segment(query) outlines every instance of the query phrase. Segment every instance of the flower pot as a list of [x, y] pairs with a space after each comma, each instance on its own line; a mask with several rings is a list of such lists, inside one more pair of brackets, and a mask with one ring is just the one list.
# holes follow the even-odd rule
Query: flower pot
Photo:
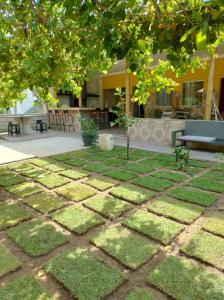
[[95, 144], [96, 140], [96, 136], [89, 135], [84, 133], [80, 134], [82, 135], [82, 139], [84, 144], [84, 146], [93, 146], [91, 145]]

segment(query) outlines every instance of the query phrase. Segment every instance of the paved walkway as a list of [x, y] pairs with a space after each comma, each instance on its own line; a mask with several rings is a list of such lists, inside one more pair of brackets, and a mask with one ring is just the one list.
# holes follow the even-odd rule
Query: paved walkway
[[[18, 142], [7, 142], [3, 140], [0, 140], [0, 164], [16, 161], [22, 160], [33, 157], [37, 156], [42, 157], [60, 153], [67, 152], [83, 148], [82, 140], [79, 134], [73, 133], [57, 133], [57, 137], [52, 137], [40, 139]], [[164, 153], [172, 153], [172, 150], [170, 146], [158, 145], [158, 144], [132, 140], [131, 143], [131, 147], [133, 147]], [[197, 151], [191, 149], [191, 158], [206, 160], [217, 161], [215, 156], [215, 152]], [[116, 145], [126, 145], [126, 140], [123, 135], [119, 134], [115, 134], [114, 140]]]

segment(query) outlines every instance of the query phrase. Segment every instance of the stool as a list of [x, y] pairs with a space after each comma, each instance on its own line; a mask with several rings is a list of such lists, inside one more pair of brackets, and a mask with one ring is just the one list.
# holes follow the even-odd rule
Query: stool
[[14, 124], [11, 122], [9, 122], [8, 125], [8, 135], [14, 136], [12, 135], [14, 134], [19, 135], [21, 134], [20, 125], [18, 124]]
[[36, 132], [39, 131], [40, 132], [47, 131], [47, 126], [46, 122], [44, 122], [41, 120], [37, 120], [36, 123]]

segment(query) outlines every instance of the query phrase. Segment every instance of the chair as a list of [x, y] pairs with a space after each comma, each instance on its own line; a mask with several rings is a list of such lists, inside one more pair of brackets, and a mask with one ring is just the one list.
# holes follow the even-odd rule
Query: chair
[[36, 123], [36, 133], [37, 131], [41, 132], [46, 131], [47, 133], [47, 123], [42, 121], [43, 120], [37, 120]]
[[74, 132], [74, 123], [73, 116], [71, 115], [69, 115], [69, 111], [68, 110], [64, 110], [64, 113], [62, 121], [62, 126], [65, 133], [67, 127], [69, 129], [69, 133], [71, 128], [72, 128]]
[[13, 134], [20, 135], [21, 133], [20, 125], [18, 124], [14, 124], [11, 122], [9, 122], [8, 125], [8, 135], [14, 136], [13, 135]]

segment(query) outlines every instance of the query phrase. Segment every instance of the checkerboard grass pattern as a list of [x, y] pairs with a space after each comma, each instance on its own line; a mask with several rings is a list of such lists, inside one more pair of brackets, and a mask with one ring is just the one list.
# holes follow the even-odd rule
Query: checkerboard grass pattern
[[0, 205], [0, 230], [3, 230], [7, 228], [15, 225], [22, 221], [28, 220], [28, 219], [32, 218], [32, 213], [20, 206], [16, 204], [4, 203]]
[[32, 182], [25, 182], [17, 185], [6, 187], [6, 190], [11, 193], [21, 197], [26, 197], [30, 195], [38, 193], [43, 191], [43, 189], [39, 186], [36, 184]]
[[206, 222], [204, 223], [203, 228], [208, 231], [210, 232], [221, 236], [224, 237], [224, 211], [216, 211], [209, 217], [208, 217]]
[[39, 177], [39, 178], [43, 177], [51, 172], [49, 172], [49, 171], [35, 167], [31, 168], [33, 169], [24, 170], [20, 172], [20, 174], [29, 178], [34, 178], [34, 179]]
[[22, 176], [18, 174], [14, 174], [14, 173], [9, 172], [7, 173], [6, 173], [1, 176], [0, 177], [0, 186], [4, 187], [8, 187], [14, 185], [19, 184], [25, 181], [26, 179]]
[[152, 212], [168, 217], [169, 217], [182, 223], [189, 224], [190, 224], [196, 219], [204, 212], [204, 208], [200, 206], [193, 204], [177, 200], [173, 198], [166, 196], [164, 196], [159, 198], [154, 202], [148, 206], [148, 209]]
[[13, 299], [20, 300], [26, 300], [30, 299], [35, 300], [39, 299], [40, 300], [53, 300], [53, 295], [50, 294], [46, 289], [42, 287], [36, 279], [31, 275], [26, 275], [21, 277], [20, 277], [12, 281], [7, 285], [1, 288], [0, 289], [0, 299], [4, 299], [13, 300]]
[[128, 164], [123, 166], [124, 169], [129, 171], [138, 173], [143, 174], [149, 173], [149, 172], [153, 171], [153, 167], [149, 165], [145, 165], [138, 163], [128, 163]]
[[44, 192], [33, 195], [32, 195], [23, 199], [23, 202], [29, 206], [45, 214], [62, 207], [65, 205], [65, 202], [61, 199], [59, 197], [55, 197], [54, 195], [50, 193], [49, 193]]
[[62, 175], [66, 177], [70, 178], [74, 180], [76, 180], [86, 177], [90, 175], [90, 173], [86, 171], [82, 171], [73, 169], [69, 169], [65, 170], [59, 173]]
[[84, 203], [85, 206], [103, 215], [103, 216], [108, 217], [112, 219], [116, 218], [120, 216], [125, 212], [133, 207], [132, 205], [126, 202], [110, 196], [95, 195], [94, 197], [87, 199]]
[[127, 181], [132, 179], [138, 176], [138, 174], [133, 172], [128, 171], [120, 169], [118, 169], [114, 170], [116, 169], [109, 171], [104, 174], [104, 175], [112, 178], [115, 179], [122, 181]]
[[102, 299], [114, 292], [125, 280], [124, 274], [112, 267], [104, 263], [101, 258], [95, 256], [85, 248], [78, 247], [72, 250], [63, 252], [54, 257], [44, 265], [45, 270], [58, 280], [70, 293], [75, 298], [85, 300]]
[[131, 182], [137, 185], [142, 186], [142, 187], [150, 189], [154, 191], [161, 192], [169, 188], [175, 184], [171, 181], [163, 179], [152, 177], [154, 176], [143, 176], [145, 177], [141, 177], [134, 180]]
[[99, 215], [93, 212], [88, 209], [81, 206], [77, 206], [75, 204], [59, 210], [53, 213], [52, 212], [51, 218], [52, 216], [53, 220], [65, 227], [69, 230], [74, 232], [78, 234], [83, 234], [87, 232], [89, 230], [104, 223], [104, 219]]
[[0, 244], [0, 278], [10, 272], [16, 271], [17, 270], [21, 267], [21, 263], [17, 257], [12, 254], [8, 248], [1, 243]]
[[132, 184], [126, 183], [125, 183], [112, 188], [110, 191], [110, 194], [114, 196], [125, 200], [135, 204], [140, 204], [152, 198], [155, 194], [154, 192], [147, 189], [142, 188]]
[[36, 181], [48, 188], [51, 189], [53, 189], [61, 186], [67, 184], [65, 183], [69, 183], [70, 181], [69, 179], [64, 177], [60, 175], [51, 173], [52, 174], [45, 175], [47, 176], [37, 178]]
[[96, 190], [83, 184], [79, 183], [70, 183], [56, 189], [55, 192], [64, 197], [67, 198], [72, 201], [78, 202], [95, 195], [97, 193]]
[[118, 183], [118, 182], [112, 179], [102, 176], [96, 176], [89, 178], [86, 182], [85, 180], [85, 184], [87, 184], [101, 191], [104, 191], [112, 187]]
[[163, 217], [158, 216], [143, 210], [138, 210], [133, 214], [122, 222], [124, 225], [151, 238], [160, 242], [165, 245], [168, 245], [184, 228], [184, 226], [178, 223]]
[[174, 299], [181, 300], [189, 300], [187, 299], [195, 300], [200, 299], [209, 300], [213, 299], [222, 300], [224, 297], [224, 275], [219, 275], [211, 271], [199, 264], [189, 259], [179, 257], [175, 256], [169, 256], [162, 261], [148, 276], [147, 281], [149, 284], [154, 286], [159, 289], [166, 294], [170, 296]]
[[191, 183], [194, 187], [202, 189], [209, 191], [211, 191], [219, 193], [224, 193], [224, 184], [223, 184], [218, 181], [213, 180], [204, 178], [202, 177], [198, 177], [191, 180]]
[[92, 236], [91, 240], [97, 247], [101, 248], [110, 255], [129, 268], [134, 270], [151, 259], [159, 251], [159, 247], [136, 234], [131, 232], [130, 230], [121, 226], [116, 227], [110, 227], [106, 229], [101, 231], [93, 237]]
[[187, 176], [183, 174], [176, 172], [174, 172], [163, 170], [157, 172], [152, 174], [153, 176], [164, 179], [170, 180], [176, 182], [181, 182], [187, 179]]
[[207, 192], [192, 188], [192, 187], [183, 186], [181, 187], [176, 188], [169, 192], [169, 196], [182, 200], [200, 205], [207, 207], [213, 204], [217, 199], [216, 195]]
[[110, 170], [112, 168], [110, 167], [109, 167], [103, 164], [95, 163], [87, 163], [89, 164], [85, 164], [85, 165], [81, 167], [84, 169], [92, 172], [103, 173]]
[[221, 270], [224, 270], [224, 239], [216, 236], [208, 232], [203, 231], [199, 231], [188, 243], [181, 248], [181, 251], [190, 256], [190, 257], [194, 257], [212, 265]]
[[15, 241], [17, 245], [21, 247], [27, 254], [33, 257], [37, 257], [45, 254], [56, 248], [56, 247], [64, 244], [69, 240], [65, 235], [58, 231], [56, 231], [55, 227], [49, 223], [42, 221], [38, 219], [35, 219], [30, 221], [25, 222], [15, 227], [13, 227], [7, 230], [7, 233], [10, 238]]

